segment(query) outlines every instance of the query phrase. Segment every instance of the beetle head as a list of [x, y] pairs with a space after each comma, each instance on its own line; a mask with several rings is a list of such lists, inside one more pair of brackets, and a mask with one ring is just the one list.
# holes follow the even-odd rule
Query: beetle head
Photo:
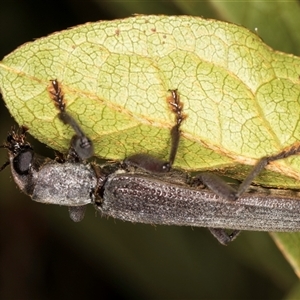
[[26, 193], [30, 193], [31, 179], [32, 176], [31, 171], [34, 155], [33, 149], [30, 144], [26, 140], [26, 134], [27, 128], [23, 126], [19, 130], [15, 130], [13, 127], [8, 134], [6, 142], [2, 145], [0, 147], [8, 149], [9, 160], [3, 164], [0, 170], [1, 171], [10, 164], [13, 177], [20, 189]]

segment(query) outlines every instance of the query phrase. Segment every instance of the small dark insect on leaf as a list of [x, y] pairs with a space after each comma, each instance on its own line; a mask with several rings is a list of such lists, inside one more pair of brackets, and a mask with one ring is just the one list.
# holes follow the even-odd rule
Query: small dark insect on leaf
[[96, 210], [103, 216], [109, 216], [126, 221], [154, 224], [197, 226], [207, 227], [218, 240], [222, 244], [226, 245], [236, 237], [241, 230], [280, 231], [300, 231], [300, 195], [296, 192], [289, 190], [276, 190], [260, 188], [251, 186], [251, 181], [271, 162], [300, 153], [300, 143], [296, 143], [277, 154], [261, 159], [236, 190], [216, 175], [209, 173], [203, 173], [193, 177], [186, 173], [172, 168], [180, 140], [180, 126], [187, 117], [183, 112], [183, 105], [180, 101], [178, 90], [170, 90], [168, 98], [170, 109], [175, 114], [175, 122], [170, 132], [171, 142], [169, 161], [163, 161], [148, 154], [140, 153], [127, 157], [124, 161], [102, 165], [85, 161], [93, 155], [93, 143], [84, 133], [74, 118], [67, 112], [61, 85], [57, 80], [52, 80], [49, 89], [49, 95], [58, 110], [58, 116], [63, 123], [72, 127], [75, 133], [70, 142], [70, 147], [67, 155], [59, 154], [58, 158], [54, 160], [37, 158], [31, 146], [26, 140], [26, 128], [21, 128], [19, 132], [13, 129], [8, 135], [6, 143], [0, 147], [8, 149], [9, 161], [2, 166], [0, 171], [10, 164], [13, 177], [16, 183], [22, 191], [31, 197], [34, 201], [68, 206], [71, 219], [76, 222], [81, 221], [84, 216], [84, 212], [86, 204], [93, 204]]

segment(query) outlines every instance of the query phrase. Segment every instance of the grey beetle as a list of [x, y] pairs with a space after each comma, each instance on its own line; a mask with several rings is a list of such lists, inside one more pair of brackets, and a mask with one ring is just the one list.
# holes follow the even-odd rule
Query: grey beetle
[[93, 145], [90, 139], [86, 136], [77, 123], [66, 111], [61, 87], [57, 80], [51, 80], [51, 86], [50, 95], [59, 111], [58, 115], [61, 121], [74, 129], [75, 134], [71, 140], [69, 152], [66, 156], [59, 155], [55, 160], [39, 157], [34, 152], [31, 146], [26, 140], [26, 128], [22, 127], [20, 131], [13, 130], [8, 134], [7, 141], [2, 147], [7, 148], [9, 155], [9, 161], [4, 164], [0, 171], [10, 164], [14, 180], [21, 190], [35, 201], [68, 206], [71, 218], [75, 221], [81, 221], [84, 215], [84, 209], [87, 204], [92, 204], [101, 215], [108, 216], [126, 221], [155, 224], [196, 226], [207, 227], [218, 240], [222, 244], [226, 245], [236, 237], [241, 230], [280, 231], [300, 231], [300, 196], [298, 192], [290, 190], [279, 190], [252, 186], [251, 182], [265, 167], [268, 163], [300, 153], [300, 143], [296, 144], [275, 155], [262, 158], [254, 167], [250, 173], [237, 189], [228, 184], [216, 175], [209, 173], [203, 173], [193, 177], [181, 171], [171, 168], [175, 159], [180, 137], [180, 126], [186, 117], [182, 112], [183, 106], [179, 99], [177, 90], [171, 90], [170, 106], [176, 117], [176, 121], [171, 131], [171, 150], [167, 163], [147, 154], [135, 154], [121, 162], [112, 163], [101, 166], [95, 163], [89, 163], [85, 160], [93, 156]]

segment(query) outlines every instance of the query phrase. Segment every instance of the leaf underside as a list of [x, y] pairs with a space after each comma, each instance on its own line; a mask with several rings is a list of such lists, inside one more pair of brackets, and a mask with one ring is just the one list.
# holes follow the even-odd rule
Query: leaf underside
[[[166, 101], [170, 95], [169, 89], [177, 89], [187, 117], [182, 124], [182, 133], [175, 166], [187, 170], [215, 170], [241, 180], [260, 157], [277, 153], [300, 140], [300, 126], [299, 122], [300, 108], [300, 61], [298, 57], [275, 51], [263, 43], [257, 35], [240, 26], [218, 21], [186, 16], [152, 16], [135, 16], [120, 20], [91, 23], [75, 27], [23, 45], [4, 58], [0, 64], [0, 85], [2, 95], [11, 114], [19, 124], [27, 126], [31, 135], [52, 148], [62, 152], [66, 152], [73, 132], [57, 118], [57, 110], [49, 95], [50, 79], [56, 79], [60, 82], [64, 93], [68, 111], [79, 123], [94, 143], [97, 156], [118, 161], [131, 154], [145, 152], [168, 160], [170, 146], [170, 130], [176, 120]], [[290, 188], [300, 188], [300, 158], [294, 157], [272, 163], [256, 182], [264, 185]]]

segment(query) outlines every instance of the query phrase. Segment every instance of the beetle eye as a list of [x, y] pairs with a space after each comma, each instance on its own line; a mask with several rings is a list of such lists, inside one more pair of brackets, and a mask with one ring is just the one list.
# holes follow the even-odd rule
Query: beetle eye
[[17, 173], [20, 175], [24, 175], [28, 174], [33, 158], [33, 151], [29, 150], [28, 150], [18, 154], [13, 160], [13, 167], [16, 173]]

